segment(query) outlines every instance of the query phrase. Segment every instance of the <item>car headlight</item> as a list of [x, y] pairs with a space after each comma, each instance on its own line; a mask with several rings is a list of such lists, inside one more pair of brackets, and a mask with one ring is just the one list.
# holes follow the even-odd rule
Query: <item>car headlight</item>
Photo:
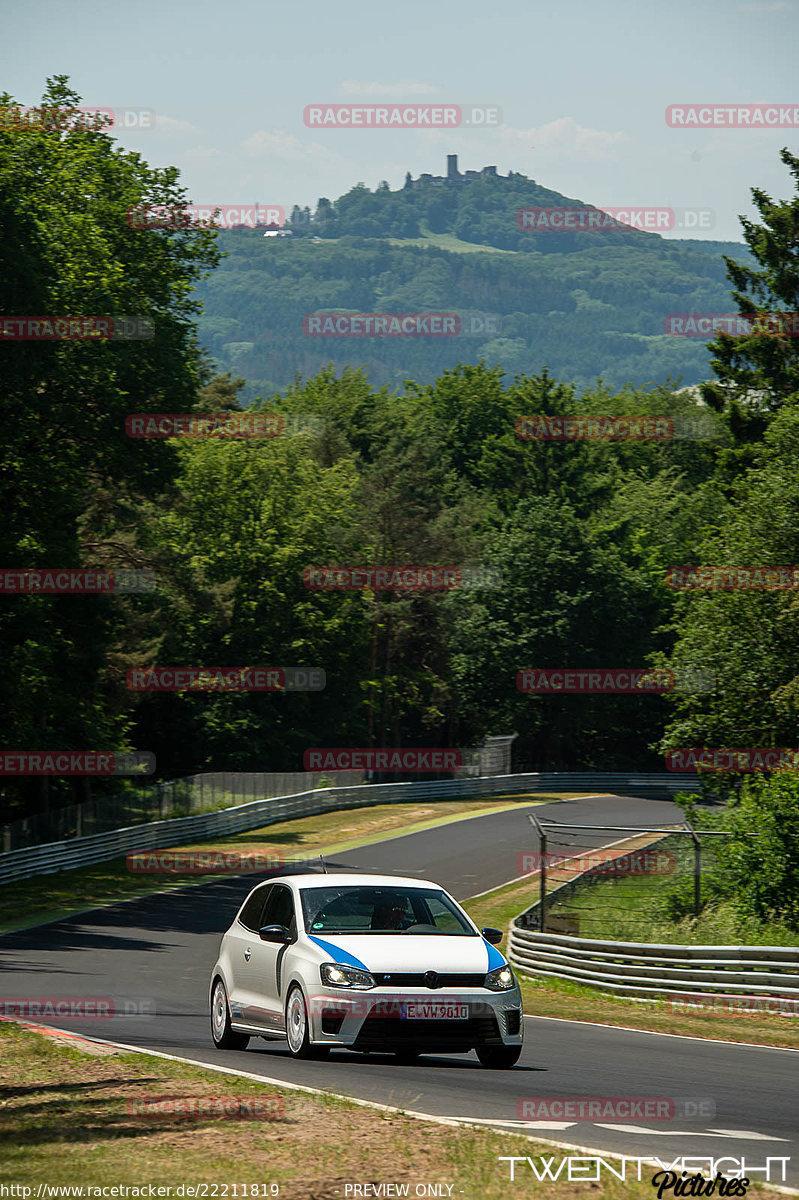
[[320, 967], [320, 974], [322, 982], [328, 986], [339, 988], [359, 990], [367, 990], [375, 987], [375, 980], [369, 972], [349, 966], [332, 963], [322, 963]]
[[516, 980], [510, 967], [506, 964], [491, 971], [486, 976], [484, 986], [490, 990], [501, 991], [512, 989], [516, 984]]

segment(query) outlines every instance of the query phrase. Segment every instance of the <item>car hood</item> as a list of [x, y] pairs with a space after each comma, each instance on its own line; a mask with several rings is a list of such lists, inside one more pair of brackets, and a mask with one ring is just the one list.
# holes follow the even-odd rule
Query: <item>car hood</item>
[[481, 936], [470, 937], [409, 934], [393, 934], [308, 936], [311, 943], [316, 946], [329, 961], [357, 967], [373, 972], [423, 973], [434, 970], [440, 974], [457, 973], [483, 973], [505, 964], [506, 960], [498, 950]]

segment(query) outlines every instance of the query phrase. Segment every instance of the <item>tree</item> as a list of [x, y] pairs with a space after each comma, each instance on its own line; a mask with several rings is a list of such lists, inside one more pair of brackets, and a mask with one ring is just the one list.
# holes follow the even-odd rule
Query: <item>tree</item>
[[[742, 441], [757, 440], [768, 421], [793, 393], [799, 392], [799, 210], [799, 159], [783, 148], [780, 155], [798, 187], [794, 199], [777, 203], [761, 188], [752, 188], [753, 201], [763, 220], [760, 225], [740, 216], [744, 239], [760, 267], [752, 267], [724, 256], [733, 297], [741, 314], [761, 319], [762, 331], [737, 336], [721, 332], [709, 347], [715, 356], [710, 360], [718, 381], [702, 385], [703, 398], [716, 410], [729, 412], [730, 422]], [[787, 313], [787, 326], [778, 319], [768, 322], [763, 314]]]
[[[5, 315], [132, 315], [152, 321], [155, 335], [141, 340], [28, 341], [4, 345], [3, 443], [0, 449], [1, 557], [5, 566], [18, 568], [137, 567], [148, 565], [138, 546], [139, 501], [165, 488], [174, 464], [173, 450], [163, 442], [137, 441], [125, 436], [125, 417], [135, 412], [186, 411], [193, 407], [207, 371], [197, 349], [192, 319], [198, 306], [189, 296], [194, 280], [217, 262], [214, 230], [182, 229], [173, 232], [131, 227], [129, 210], [154, 205], [179, 208], [187, 203], [175, 169], [151, 170], [137, 154], [119, 151], [100, 120], [88, 120], [78, 112], [80, 99], [63, 76], [49, 79], [42, 103], [50, 121], [21, 130], [0, 127], [0, 278], [4, 279], [2, 305]], [[19, 595], [2, 599], [0, 627], [4, 663], [0, 691], [6, 745], [31, 748], [124, 748], [130, 728], [107, 657], [121, 629], [147, 601], [141, 597]], [[16, 793], [32, 795], [32, 788], [21, 782]], [[0, 106], [15, 107], [12, 97], [4, 94]]]

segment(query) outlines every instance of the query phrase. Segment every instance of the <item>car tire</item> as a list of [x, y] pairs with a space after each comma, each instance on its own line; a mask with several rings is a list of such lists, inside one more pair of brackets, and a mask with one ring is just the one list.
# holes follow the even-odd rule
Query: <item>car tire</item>
[[301, 988], [296, 984], [290, 988], [287, 998], [285, 1014], [287, 1043], [291, 1056], [298, 1059], [326, 1059], [330, 1052], [330, 1047], [312, 1045], [310, 1041], [310, 1028], [304, 996]]
[[476, 1047], [477, 1057], [483, 1066], [490, 1069], [507, 1069], [513, 1067], [517, 1062], [522, 1052], [522, 1045], [500, 1046], [486, 1046]]
[[248, 1035], [234, 1032], [231, 1027], [229, 1005], [225, 987], [221, 979], [217, 979], [214, 985], [211, 1004], [211, 1028], [212, 1036], [215, 1046], [220, 1049], [234, 1049], [241, 1050], [246, 1049], [250, 1039]]

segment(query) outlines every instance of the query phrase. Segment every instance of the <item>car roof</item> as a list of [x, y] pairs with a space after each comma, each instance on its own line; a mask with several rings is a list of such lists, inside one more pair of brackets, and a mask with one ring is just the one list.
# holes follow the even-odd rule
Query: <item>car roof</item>
[[424, 879], [379, 874], [345, 873], [315, 873], [311, 874], [301, 873], [284, 873], [275, 877], [267, 882], [292, 882], [298, 889], [303, 890], [322, 887], [332, 887], [349, 886], [353, 887], [402, 886], [418, 888], [426, 887], [442, 890], [440, 884]]

